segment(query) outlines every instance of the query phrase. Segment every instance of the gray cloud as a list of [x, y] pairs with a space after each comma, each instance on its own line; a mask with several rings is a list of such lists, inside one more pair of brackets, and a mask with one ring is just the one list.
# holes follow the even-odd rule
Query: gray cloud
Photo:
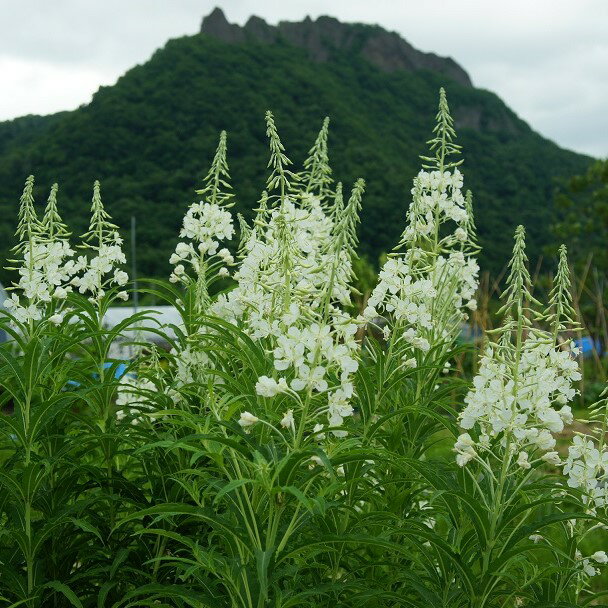
[[536, 130], [563, 146], [596, 156], [608, 156], [608, 2], [601, 0], [512, 0], [508, 3], [492, 0], [436, 0], [432, 3], [409, 0], [333, 0], [331, 4], [320, 0], [267, 0], [263, 3], [247, 0], [57, 0], [0, 0], [0, 120], [28, 113], [48, 113], [86, 103], [99, 85], [113, 83], [127, 68], [144, 61], [170, 38], [197, 32], [201, 18], [219, 2], [230, 20], [242, 24], [254, 13], [273, 23], [283, 19], [296, 20], [328, 13], [344, 21], [374, 22], [397, 32], [419, 49], [453, 57], [470, 73], [475, 85], [494, 91]]

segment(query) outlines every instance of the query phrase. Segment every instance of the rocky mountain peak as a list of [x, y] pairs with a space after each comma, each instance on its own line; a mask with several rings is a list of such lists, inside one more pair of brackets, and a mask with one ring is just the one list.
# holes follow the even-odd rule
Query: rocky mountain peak
[[465, 86], [472, 86], [470, 78], [465, 70], [451, 58], [441, 57], [433, 53], [425, 53], [416, 49], [395, 32], [390, 32], [379, 26], [343, 23], [333, 17], [321, 16], [314, 20], [309, 17], [300, 22], [281, 21], [275, 26], [256, 16], [251, 16], [244, 26], [230, 23], [220, 8], [216, 7], [210, 14], [203, 18], [201, 29], [202, 34], [218, 39], [230, 44], [239, 44], [250, 42], [265, 44], [272, 44], [283, 41], [306, 50], [312, 60], [322, 62], [329, 60], [335, 51], [356, 53], [383, 71], [390, 72], [400, 70], [405, 71], [428, 70], [440, 73]]

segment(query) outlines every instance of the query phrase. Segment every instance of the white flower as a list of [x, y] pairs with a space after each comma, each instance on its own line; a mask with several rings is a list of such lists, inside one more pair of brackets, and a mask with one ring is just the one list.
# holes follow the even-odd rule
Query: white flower
[[218, 272], [218, 276], [222, 277], [226, 277], [230, 276], [230, 273], [227, 267], [221, 267]]
[[52, 296], [58, 299], [65, 299], [71, 289], [72, 288], [66, 287], [57, 287]]
[[604, 564], [608, 563], [608, 556], [605, 551], [596, 551], [592, 556], [591, 554], [590, 559], [592, 559], [598, 563], [603, 564]]
[[584, 559], [582, 562], [582, 567], [585, 574], [590, 577], [596, 576], [599, 572], [596, 568], [592, 566], [589, 559]]
[[517, 465], [523, 469], [530, 469], [531, 465], [529, 461], [528, 460], [529, 457], [527, 452], [523, 451], [522, 451], [518, 454]]
[[295, 423], [294, 421], [293, 410], [289, 409], [284, 415], [280, 423], [282, 427], [287, 428], [293, 428]]
[[250, 427], [259, 422], [259, 418], [258, 418], [249, 412], [245, 411], [245, 412], [241, 413], [238, 423], [242, 428]]
[[274, 379], [267, 376], [261, 376], [256, 383], [256, 393], [261, 396], [271, 398], [282, 392], [286, 391], [288, 388], [284, 378], [280, 378], [278, 382]]
[[16, 308], [19, 304], [19, 298], [16, 293], [12, 293], [10, 296], [3, 301], [3, 307], [9, 310]]
[[471, 460], [474, 458], [474, 455], [469, 453], [459, 453], [456, 457], [456, 461], [458, 465], [458, 466], [463, 467]]
[[322, 424], [316, 424], [313, 429], [314, 436], [315, 440], [320, 441], [321, 441], [326, 438], [325, 437], [325, 433], [321, 432], [324, 428]]
[[555, 465], [556, 466], [561, 464], [561, 460], [557, 451], [551, 451], [547, 452], [541, 456], [541, 459], [549, 464]]
[[573, 417], [572, 411], [570, 406], [565, 405], [560, 409], [558, 413], [562, 420], [564, 425], [567, 425], [572, 424], [574, 418]]
[[426, 352], [430, 349], [430, 344], [428, 340], [424, 338], [420, 337], [414, 337], [411, 341], [411, 342], [414, 347]]
[[469, 451], [475, 444], [471, 437], [468, 433], [464, 433], [459, 436], [455, 444], [454, 449], [460, 451]]
[[529, 540], [533, 541], [536, 544], [544, 540], [544, 537], [539, 534], [533, 534], [529, 536]]
[[295, 324], [298, 320], [300, 316], [300, 310], [298, 305], [294, 302], [292, 302], [289, 307], [288, 312], [285, 312], [281, 317], [282, 322], [288, 327]]
[[116, 284], [120, 286], [124, 286], [128, 281], [128, 274], [125, 272], [117, 269], [114, 273], [114, 280]]
[[176, 247], [175, 254], [178, 259], [187, 259], [193, 252], [192, 246], [188, 244], [183, 242], [179, 242]]
[[475, 443], [468, 433], [463, 433], [458, 437], [453, 450], [457, 452], [456, 461], [459, 467], [463, 467], [476, 456], [476, 452], [474, 448]]
[[223, 262], [229, 265], [233, 264], [234, 263], [234, 259], [232, 255], [230, 253], [228, 249], [224, 248], [223, 248], [217, 254]]
[[315, 465], [319, 466], [323, 466], [323, 462], [321, 458], [319, 456], [315, 455], [312, 455], [310, 459], [314, 464]]

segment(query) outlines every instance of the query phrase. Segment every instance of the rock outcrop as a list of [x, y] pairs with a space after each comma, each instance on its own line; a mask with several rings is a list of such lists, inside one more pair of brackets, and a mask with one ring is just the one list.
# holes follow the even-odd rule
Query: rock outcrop
[[250, 42], [265, 44], [274, 44], [281, 41], [305, 49], [313, 60], [322, 62], [329, 60], [336, 51], [356, 53], [380, 69], [389, 72], [400, 70], [405, 71], [428, 70], [440, 73], [465, 86], [473, 86], [466, 71], [452, 59], [439, 56], [433, 53], [425, 53], [416, 49], [395, 32], [389, 32], [378, 26], [343, 23], [333, 17], [321, 16], [314, 21], [307, 16], [302, 22], [291, 22], [283, 21], [275, 26], [267, 24], [261, 17], [252, 16], [243, 27], [229, 23], [221, 9], [216, 8], [202, 20], [201, 33], [231, 44]]

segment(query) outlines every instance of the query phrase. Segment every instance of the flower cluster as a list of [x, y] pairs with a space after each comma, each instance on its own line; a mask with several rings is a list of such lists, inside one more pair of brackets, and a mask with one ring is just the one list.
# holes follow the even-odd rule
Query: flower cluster
[[431, 280], [425, 277], [413, 280], [411, 268], [406, 259], [399, 257], [394, 257], [388, 259], [380, 271], [378, 283], [368, 300], [364, 315], [367, 320], [371, 321], [380, 316], [380, 311], [391, 313], [395, 322], [400, 322], [410, 327], [411, 331], [407, 335], [406, 339], [416, 345], [423, 350], [428, 350], [430, 346], [428, 340], [421, 341], [415, 328], [428, 330], [432, 329], [431, 303], [437, 294], [436, 290]]
[[413, 348], [426, 353], [434, 343], [452, 340], [460, 329], [460, 325], [467, 317], [466, 310], [476, 310], [474, 295], [477, 288], [478, 267], [474, 258], [466, 256], [459, 251], [435, 258], [433, 267], [421, 269], [418, 263], [423, 256], [416, 250], [411, 250], [407, 255], [389, 258], [381, 270], [378, 283], [369, 298], [363, 315], [366, 321], [373, 322], [383, 315], [389, 313], [393, 330], [398, 327], [400, 337]]
[[[284, 377], [277, 380], [263, 376], [259, 379], [256, 389], [259, 395], [271, 397], [290, 388], [294, 392], [311, 391], [328, 394], [326, 410], [330, 427], [341, 426], [344, 418], [352, 415], [353, 410], [349, 402], [353, 394], [351, 376], [358, 368], [358, 346], [354, 338], [358, 326], [353, 322], [346, 322], [335, 327], [314, 323], [300, 328], [295, 324], [290, 326], [285, 333], [278, 337], [273, 353], [275, 370], [279, 372], [292, 371], [289, 385]], [[339, 383], [337, 388], [331, 388], [328, 382], [332, 374]]]
[[[315, 146], [311, 151], [312, 157], [305, 163], [312, 171], [305, 190], [293, 187], [289, 179], [298, 180], [297, 176], [286, 169], [290, 162], [284, 154], [271, 114], [267, 114], [267, 121], [270, 140], [272, 173], [268, 181], [268, 188], [280, 187], [281, 193], [276, 195], [263, 194], [252, 229], [243, 225], [245, 232], [241, 247], [241, 261], [235, 277], [238, 283], [235, 289], [217, 300], [212, 311], [222, 318], [240, 324], [251, 337], [256, 339], [279, 335], [298, 318], [319, 314], [326, 316], [334, 304], [348, 305], [350, 301], [353, 245], [356, 239], [355, 229], [363, 188], [363, 181], [357, 182], [347, 206], [343, 202], [341, 185], [337, 187], [331, 210], [326, 208], [329, 198], [328, 188], [330, 171], [326, 165], [326, 121]], [[274, 207], [268, 207], [274, 198], [277, 202]]]
[[466, 201], [461, 189], [463, 185], [463, 175], [456, 166], [452, 171], [446, 170], [420, 171], [415, 179], [412, 191], [413, 200], [408, 213], [408, 225], [405, 230], [402, 237], [405, 242], [411, 245], [418, 245], [424, 240], [431, 241], [437, 237], [441, 225], [451, 220], [453, 227], [452, 233], [442, 238], [442, 245], [451, 245], [455, 243], [465, 243], [469, 237], [467, 230], [470, 218], [466, 208]]
[[603, 445], [597, 445], [590, 437], [576, 435], [568, 449], [568, 455], [564, 463], [563, 472], [568, 477], [567, 485], [572, 488], [580, 488], [583, 492], [583, 500], [590, 509], [605, 508], [608, 503], [608, 449]]
[[[319, 415], [326, 414], [330, 427], [339, 427], [353, 411], [350, 401], [354, 391], [351, 377], [358, 367], [358, 345], [355, 339], [358, 323], [342, 310], [341, 306], [350, 303], [353, 251], [356, 240], [355, 230], [363, 189], [363, 181], [358, 181], [347, 204], [343, 202], [341, 185], [337, 187], [332, 208], [325, 208], [329, 197], [330, 173], [326, 166], [326, 134], [322, 132], [311, 152], [316, 157], [306, 164], [311, 174], [306, 173], [303, 186], [299, 191], [291, 185], [298, 177], [285, 168], [290, 162], [285, 156], [270, 114], [267, 119], [270, 140], [272, 173], [268, 182], [269, 191], [279, 189], [280, 195], [263, 195], [252, 229], [246, 227], [241, 246], [241, 261], [235, 276], [237, 284], [233, 290], [220, 296], [211, 309], [214, 314], [241, 327], [252, 339], [264, 341], [273, 361], [274, 374], [260, 376], [255, 389], [260, 396], [271, 398], [281, 393], [289, 393], [301, 403], [315, 402], [307, 411], [316, 422], [315, 429], [320, 431]], [[291, 410], [283, 428], [294, 428], [300, 412]], [[275, 207], [268, 207], [271, 200], [276, 200]], [[335, 429], [334, 434], [343, 435], [344, 431]]]
[[[116, 404], [117, 407], [116, 418], [120, 421], [127, 417], [142, 413], [142, 410], [151, 409], [152, 406], [148, 395], [156, 390], [154, 383], [150, 380], [145, 378], [136, 377], [130, 374], [126, 374], [121, 377], [117, 393]], [[131, 424], [136, 425], [142, 422], [143, 418], [140, 414], [140, 416], [131, 417]]]
[[[287, 197], [280, 208], [269, 210], [262, 208], [256, 224], [244, 245], [244, 256], [234, 277], [238, 283], [235, 289], [220, 297], [214, 305], [213, 312], [224, 319], [243, 324], [245, 330], [254, 338], [263, 338], [281, 332], [280, 324], [288, 324], [310, 310], [319, 310], [323, 304], [333, 265], [333, 259], [329, 247], [333, 234], [334, 222], [322, 210], [320, 200], [313, 196], [306, 196], [302, 205]], [[345, 303], [349, 302], [350, 294], [347, 283], [350, 266], [345, 262], [337, 265], [331, 298]], [[289, 260], [285, 260], [285, 248], [289, 249]]]
[[210, 360], [208, 354], [194, 344], [190, 344], [178, 352], [175, 350], [170, 351], [176, 357], [175, 376], [176, 381], [179, 386], [183, 386], [203, 381], [204, 379], [203, 372], [208, 366]]
[[187, 264], [199, 272], [201, 260], [206, 256], [213, 256], [217, 254], [227, 264], [233, 264], [233, 258], [227, 249], [223, 249], [218, 253], [219, 241], [230, 240], [234, 234], [233, 220], [230, 212], [216, 204], [201, 201], [190, 206], [183, 221], [183, 226], [180, 232], [180, 236], [196, 243], [196, 248], [192, 243], [180, 242], [169, 260], [175, 267], [170, 279], [173, 282], [183, 281], [187, 275], [183, 264]]
[[453, 342], [469, 312], [476, 309], [475, 293], [477, 289], [479, 268], [474, 256], [477, 250], [470, 192], [466, 197], [462, 194], [463, 176], [458, 168], [459, 162], [449, 162], [450, 155], [459, 154], [459, 146], [453, 143], [455, 134], [445, 94], [442, 88], [434, 140], [429, 141], [434, 157], [421, 157], [427, 163], [414, 179], [411, 204], [407, 216], [407, 226], [395, 251], [389, 258], [380, 272], [379, 280], [368, 301], [362, 317], [369, 323], [383, 323], [385, 337], [394, 340], [401, 347], [403, 361], [409, 366], [416, 365], [418, 357], [440, 344], [447, 345]]
[[[54, 298], [58, 300], [65, 300], [72, 288], [69, 283], [75, 272], [79, 269], [79, 265], [69, 258], [74, 254], [67, 241], [57, 241], [52, 243], [33, 243], [29, 249], [24, 251], [23, 258], [23, 264], [19, 269], [19, 281], [13, 285], [20, 291], [27, 304], [14, 291], [4, 303], [5, 308], [11, 312], [18, 321], [24, 322], [41, 320], [45, 312], [46, 306]], [[49, 318], [54, 322], [60, 322], [62, 318], [61, 312], [56, 312]]]
[[[561, 250], [559, 269], [550, 300], [549, 311], [542, 313], [528, 307], [541, 305], [531, 294], [531, 280], [526, 267], [525, 232], [521, 226], [516, 229], [512, 260], [509, 264], [510, 271], [503, 297], [506, 301], [501, 310], [506, 316], [497, 342], [489, 344], [480, 360], [479, 370], [465, 399], [466, 406], [459, 416], [459, 425], [465, 430], [477, 429], [478, 439], [475, 443], [467, 432], [460, 436], [454, 447], [459, 465], [464, 466], [477, 455], [476, 451], [494, 448], [494, 439], [500, 438], [501, 445], [507, 448], [507, 460], [517, 452], [516, 464], [523, 469], [531, 468], [528, 452], [545, 452], [539, 457], [555, 466], [561, 462], [554, 449], [556, 442], [552, 434], [559, 432], [574, 419], [569, 404], [576, 394], [573, 384], [582, 378], [569, 340], [560, 344], [558, 333], [570, 323], [570, 310], [569, 279], [565, 249]], [[531, 318], [549, 323], [552, 327], [551, 332], [532, 325]]]
[[[50, 309], [49, 305], [53, 299], [56, 304], [49, 319], [56, 324], [63, 319], [62, 303], [72, 289], [70, 283], [72, 278], [80, 268], [80, 263], [71, 259], [74, 253], [69, 243], [69, 234], [57, 211], [56, 195], [58, 186], [53, 184], [42, 221], [38, 220], [34, 207], [33, 194], [33, 177], [29, 176], [21, 199], [20, 222], [17, 232], [21, 242], [13, 249], [21, 258], [13, 261], [19, 265], [12, 269], [18, 272], [19, 280], [13, 284], [14, 293], [4, 303], [5, 308], [20, 322], [25, 323], [41, 320]], [[20, 291], [20, 296], [14, 291]]]
[[186, 240], [179, 242], [169, 260], [174, 268], [169, 280], [174, 283], [180, 282], [187, 285], [194, 281], [189, 272], [193, 272], [197, 288], [197, 303], [201, 312], [209, 303], [207, 290], [208, 284], [208, 272], [217, 270], [218, 276], [222, 277], [229, 276], [228, 266], [234, 265], [234, 260], [228, 249], [223, 248], [218, 251], [221, 242], [231, 240], [234, 234], [234, 223], [229, 209], [233, 204], [231, 200], [233, 195], [224, 190], [230, 190], [228, 168], [226, 158], [226, 132], [222, 131], [219, 142], [210, 170], [204, 180], [204, 187], [196, 192], [202, 196], [201, 200], [190, 205], [183, 220], [180, 237]]
[[591, 577], [598, 575], [601, 571], [591, 562], [595, 562], [595, 564], [604, 565], [608, 562], [608, 556], [605, 551], [597, 551], [589, 557], [584, 558], [578, 549], [575, 554], [576, 559], [578, 560], [582, 571], [586, 576]]
[[[77, 262], [78, 268], [84, 270], [83, 274], [72, 279], [71, 284], [82, 294], [89, 293], [92, 300], [97, 301], [104, 297], [108, 288], [113, 286], [124, 287], [128, 281], [128, 274], [119, 267], [127, 262], [121, 246], [123, 242], [117, 231], [112, 233], [105, 238], [106, 242], [96, 246], [94, 255], [88, 259], [84, 256], [79, 256]], [[128, 296], [126, 291], [121, 291], [118, 295], [121, 299], [126, 300]]]
[[[218, 299], [214, 311], [221, 316], [240, 324], [253, 339], [270, 339], [275, 371], [290, 377], [271, 378], [264, 376], [259, 379], [257, 390], [260, 395], [269, 397], [284, 391], [327, 393], [326, 404], [318, 409], [327, 413], [330, 426], [341, 426], [344, 417], [353, 414], [349, 401], [353, 393], [350, 375], [357, 369], [358, 345], [354, 338], [359, 325], [333, 303], [350, 302], [350, 258], [335, 255], [329, 245], [336, 236], [336, 223], [323, 210], [319, 199], [311, 195], [303, 197], [301, 206], [286, 198], [281, 208], [266, 212], [268, 217], [264, 225], [255, 226], [245, 246], [245, 255], [235, 277], [238, 281], [236, 288]], [[292, 251], [289, 265], [280, 257], [285, 246]]]
[[[552, 434], [562, 431], [565, 424], [570, 424], [573, 420], [571, 409], [567, 404], [576, 395], [572, 383], [581, 378], [576, 361], [569, 352], [553, 345], [548, 337], [536, 333], [528, 336], [521, 348], [521, 355], [517, 359], [498, 345], [490, 345], [481, 359], [478, 373], [473, 381], [473, 386], [465, 398], [466, 407], [459, 416], [459, 424], [465, 431], [476, 427], [479, 433], [478, 446], [483, 449], [489, 448], [491, 440], [499, 436], [508, 437], [513, 449], [551, 451], [555, 446], [555, 440]], [[460, 437], [455, 447], [459, 464], [463, 465], [474, 457], [474, 448], [465, 435]], [[529, 469], [527, 452], [523, 452], [520, 458], [520, 467]]]
[[[124, 287], [129, 279], [128, 274], [120, 267], [127, 262], [122, 247], [123, 241], [118, 232], [118, 227], [111, 222], [111, 217], [104, 208], [101, 198], [99, 182], [95, 180], [91, 211], [92, 215], [88, 231], [82, 236], [83, 242], [82, 247], [90, 252], [90, 256], [79, 256], [77, 262], [78, 269], [83, 271], [83, 275], [75, 276], [70, 283], [82, 294], [89, 294], [89, 299], [93, 302], [98, 302], [104, 298], [108, 289], [115, 287]], [[119, 291], [117, 295], [120, 299], [127, 300], [128, 296], [127, 291]]]
[[[234, 258], [226, 247], [219, 249], [220, 242], [232, 239], [234, 232], [233, 220], [229, 209], [233, 204], [231, 200], [233, 195], [229, 193], [226, 132], [222, 130], [217, 148], [209, 171], [204, 180], [203, 188], [195, 192], [201, 196], [201, 200], [190, 205], [184, 217], [179, 237], [184, 240], [179, 242], [169, 260], [174, 267], [168, 281], [174, 283], [180, 283], [187, 287], [193, 287], [195, 296], [195, 305], [198, 312], [203, 314], [208, 312], [211, 302], [209, 291], [210, 284], [219, 277], [226, 277], [230, 275], [228, 267], [234, 265]], [[183, 399], [179, 389], [194, 383], [205, 383], [210, 360], [205, 350], [202, 333], [197, 328], [188, 338], [188, 343], [172, 351], [175, 363], [174, 387], [171, 391], [173, 400], [178, 403]]]

